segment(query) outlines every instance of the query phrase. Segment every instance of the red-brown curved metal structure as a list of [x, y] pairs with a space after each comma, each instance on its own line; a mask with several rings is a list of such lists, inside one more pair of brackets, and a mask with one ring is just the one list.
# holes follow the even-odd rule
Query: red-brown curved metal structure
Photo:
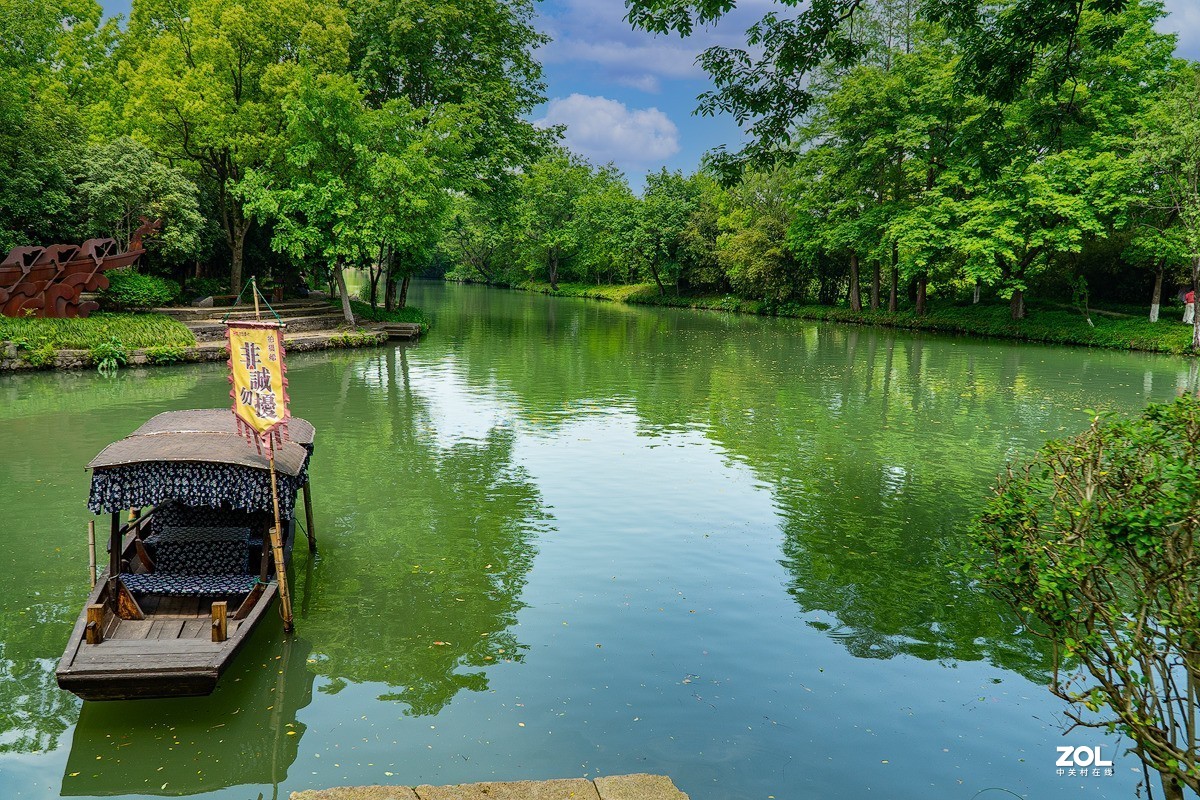
[[97, 302], [81, 300], [81, 293], [98, 291], [109, 287], [109, 281], [103, 271], [133, 265], [145, 252], [143, 239], [159, 230], [161, 221], [148, 222], [144, 217], [126, 252], [118, 252], [116, 241], [110, 238], [89, 239], [81, 245], [24, 246], [13, 248], [0, 263], [0, 313], [12, 317], [34, 316], [41, 317], [86, 317], [98, 308]]

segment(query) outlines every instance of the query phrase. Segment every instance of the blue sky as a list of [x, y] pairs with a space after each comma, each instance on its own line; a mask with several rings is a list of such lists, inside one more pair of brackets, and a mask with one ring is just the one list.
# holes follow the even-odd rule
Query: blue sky
[[[538, 27], [553, 38], [538, 54], [545, 68], [548, 102], [534, 112], [534, 121], [565, 125], [567, 146], [595, 163], [614, 162], [639, 187], [645, 172], [663, 167], [693, 171], [704, 152], [720, 144], [738, 145], [741, 133], [729, 117], [706, 118], [694, 115], [696, 96], [711, 85], [695, 61], [697, 55], [711, 44], [740, 45], [746, 27], [777, 4], [769, 0], [740, 0], [738, 7], [717, 26], [697, 31], [687, 40], [632, 31], [625, 19], [624, 0], [541, 0], [538, 4]], [[1160, 27], [1180, 35], [1179, 55], [1200, 59], [1200, 0], [1165, 0], [1169, 14]], [[131, 0], [99, 0], [108, 14], [127, 14]]]

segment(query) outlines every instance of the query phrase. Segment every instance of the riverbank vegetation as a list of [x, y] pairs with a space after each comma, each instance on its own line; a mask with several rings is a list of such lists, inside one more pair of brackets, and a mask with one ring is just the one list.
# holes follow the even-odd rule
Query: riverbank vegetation
[[721, 311], [851, 324], [1002, 338], [1052, 344], [1093, 346], [1112, 349], [1181, 354], [1191, 352], [1192, 329], [1174, 320], [1151, 322], [1144, 317], [1114, 312], [1095, 314], [1090, 322], [1073, 308], [1040, 301], [1032, 302], [1026, 316], [1019, 320], [1012, 320], [1008, 303], [937, 305], [920, 314], [905, 305], [895, 312], [865, 308], [855, 311], [844, 304], [797, 303], [742, 299], [732, 294], [684, 295], [659, 293], [655, 284], [595, 285], [583, 283], [560, 283], [556, 289], [544, 282], [524, 282], [511, 287], [556, 296], [599, 299], [636, 304]]
[[178, 320], [162, 314], [146, 314], [99, 313], [86, 318], [62, 319], [14, 318], [0, 316], [0, 342], [10, 341], [22, 359], [30, 363], [43, 359], [51, 363], [57, 350], [101, 350], [115, 347], [125, 351], [147, 348], [185, 348], [195, 346], [196, 341], [191, 331]]
[[1129, 736], [1139, 757], [1160, 776], [1165, 798], [1183, 799], [1185, 787], [1200, 795], [1200, 757], [1196, 707], [1200, 687], [1200, 563], [1196, 550], [1196, 520], [1200, 518], [1200, 477], [1194, 467], [1200, 455], [1200, 400], [1186, 395], [1170, 405], [1151, 405], [1140, 418], [1125, 421], [1095, 417], [1089, 430], [1075, 438], [1047, 443], [1028, 467], [1007, 471], [972, 536], [983, 558], [972, 558], [967, 570], [1011, 604], [1027, 629], [1054, 642], [1055, 663], [1051, 691], [1073, 705], [1068, 715], [1077, 726], [1117, 730]]
[[237, 293], [251, 273], [265, 288], [340, 285], [343, 268], [371, 266], [382, 304], [389, 310], [404, 304], [403, 282], [430, 261], [451, 199], [509, 192], [514, 177], [555, 134], [535, 128], [525, 117], [542, 98], [541, 70], [532, 53], [545, 39], [532, 27], [532, 0], [428, 0], [399, 4], [386, 0], [134, 0], [128, 22], [103, 18], [96, 0], [0, 0], [0, 161], [9, 166], [0, 187], [0, 250], [111, 235], [124, 247], [142, 215], [164, 221], [139, 269], [186, 284], [204, 280], [209, 293]]
[[[981, 17], [975, 27], [910, 0], [886, 0], [872, 4], [843, 3], [852, 21], [826, 19], [817, 32], [767, 19], [762, 23], [785, 41], [816, 48], [822, 58], [786, 65], [779, 41], [764, 43], [765, 53], [711, 50], [702, 59], [718, 87], [704, 99], [706, 109], [732, 112], [752, 128], [751, 142], [740, 154], [717, 152], [693, 175], [663, 170], [648, 176], [639, 195], [612, 166], [593, 166], [564, 151], [550, 153], [522, 173], [514, 195], [456, 198], [441, 247], [449, 278], [508, 284], [652, 285], [662, 301], [705, 305], [712, 296], [803, 316], [885, 322], [918, 318], [912, 326], [940, 328], [933, 311], [953, 319], [952, 328], [1039, 339], [1178, 350], [1178, 326], [1149, 327], [1161, 316], [1178, 320], [1200, 251], [1192, 220], [1200, 218], [1200, 124], [1200, 75], [1195, 64], [1174, 58], [1174, 38], [1155, 31], [1164, 7], [1152, 0], [1124, 4], [1078, 3], [1079, 18], [1063, 17], [1061, 3], [1044, 4], [1036, 17], [1052, 27], [1039, 33], [1014, 16], [1015, 1], [994, 21]], [[705, 4], [662, 4], [634, 2], [634, 17], [654, 29], [686, 31], [679, 19], [696, 22], [720, 11]], [[979, 72], [991, 37], [1012, 47], [991, 55], [1026, 54], [1010, 73]], [[1104, 318], [1094, 310], [1137, 303], [1148, 324], [1141, 328]], [[1004, 305], [1013, 324], [999, 330], [991, 306]], [[943, 4], [970, 16], [973, 3]], [[808, 76], [800, 85], [786, 82], [787, 71]], [[1073, 310], [1074, 316], [1043, 311], [1055, 304]]]

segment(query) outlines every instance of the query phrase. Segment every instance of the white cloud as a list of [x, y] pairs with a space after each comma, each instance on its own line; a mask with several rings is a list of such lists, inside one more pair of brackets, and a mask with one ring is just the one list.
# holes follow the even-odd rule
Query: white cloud
[[614, 161], [621, 165], [643, 165], [662, 161], [679, 151], [679, 131], [670, 118], [657, 108], [631, 109], [621, 102], [607, 98], [576, 93], [564, 98], [555, 98], [548, 103], [543, 117], [534, 122], [540, 126], [565, 125], [564, 143], [573, 151], [598, 164]]
[[1169, 14], [1159, 25], [1160, 29], [1178, 34], [1178, 42], [1177, 55], [1194, 59], [1200, 58], [1200, 5], [1194, 0], [1166, 0], [1165, 6]]
[[542, 61], [549, 64], [588, 64], [599, 68], [605, 78], [649, 92], [657, 92], [660, 88], [658, 78], [677, 79], [704, 79], [704, 72], [696, 63], [697, 56], [710, 46], [745, 47], [745, 28], [776, 4], [768, 0], [752, 0], [742, 3], [714, 26], [698, 28], [690, 37], [682, 38], [674, 34], [662, 36], [633, 29], [627, 21], [624, 0], [561, 0], [540, 7], [539, 27], [553, 38], [538, 54]]

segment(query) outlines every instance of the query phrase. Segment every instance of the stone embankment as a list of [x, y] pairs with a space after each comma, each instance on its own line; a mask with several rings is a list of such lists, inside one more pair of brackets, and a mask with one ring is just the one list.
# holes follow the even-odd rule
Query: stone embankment
[[582, 778], [540, 781], [492, 782], [443, 786], [359, 786], [293, 792], [289, 800], [688, 800], [688, 796], [675, 787], [670, 778], [658, 775], [634, 774], [629, 775], [600, 777], [592, 780]]
[[[286, 347], [288, 352], [300, 352], [333, 348], [364, 347], [380, 345], [390, 338], [398, 338], [394, 332], [377, 323], [368, 322], [360, 327], [348, 328], [340, 312], [322, 300], [299, 300], [280, 303], [274, 307], [286, 328]], [[256, 318], [253, 308], [199, 307], [159, 308], [156, 312], [173, 317], [189, 328], [196, 340], [196, 346], [173, 348], [168, 357], [142, 349], [131, 350], [127, 355], [127, 365], [134, 366], [180, 363], [225, 361], [228, 357], [225, 345], [224, 316], [232, 320]], [[88, 350], [61, 349], [56, 352], [52, 363], [34, 365], [23, 359], [13, 343], [0, 343], [0, 371], [54, 368], [62, 370], [82, 369], [94, 366], [92, 355]], [[267, 309], [262, 308], [261, 319], [275, 319]]]

